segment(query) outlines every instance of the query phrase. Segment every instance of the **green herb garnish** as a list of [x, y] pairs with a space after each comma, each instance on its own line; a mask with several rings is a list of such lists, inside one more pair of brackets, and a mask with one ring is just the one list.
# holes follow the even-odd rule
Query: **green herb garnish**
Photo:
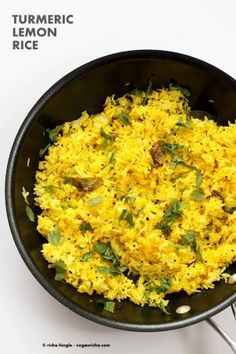
[[98, 253], [102, 255], [105, 254], [110, 247], [110, 244], [108, 243], [98, 243], [96, 244], [95, 244], [94, 248]]
[[159, 286], [158, 285], [155, 289], [157, 293], [166, 292], [171, 286], [171, 279], [162, 279], [162, 280]]
[[232, 214], [236, 211], [236, 207], [231, 207], [228, 211], [228, 213]]
[[200, 233], [195, 231], [189, 230], [187, 233], [182, 236], [182, 241], [183, 245], [190, 245], [192, 249], [196, 254], [198, 259], [202, 262], [203, 260], [200, 250], [197, 244], [196, 239], [200, 234]]
[[197, 244], [196, 241], [193, 246], [193, 249], [196, 254], [197, 258], [202, 262], [203, 262], [203, 259], [201, 254], [200, 249]]
[[130, 121], [130, 117], [127, 113], [123, 112], [119, 115], [119, 119], [122, 124], [127, 125], [131, 124]]
[[166, 292], [171, 286], [172, 280], [168, 278], [169, 279], [162, 279], [160, 285], [152, 287], [149, 288], [148, 291], [156, 291], [158, 294], [162, 292]]
[[55, 273], [54, 279], [57, 281], [61, 281], [65, 278], [64, 277], [66, 270], [66, 265], [64, 261], [60, 260], [59, 260], [56, 265], [55, 269], [56, 271], [56, 275]]
[[205, 197], [205, 196], [204, 192], [200, 189], [195, 189], [197, 190], [193, 190], [191, 194], [192, 199], [199, 201], [203, 200]]
[[171, 167], [172, 169], [176, 169], [177, 165], [179, 164], [184, 166], [193, 170], [197, 170], [195, 169], [197, 168], [191, 165], [186, 163], [183, 159], [176, 155], [175, 155], [172, 160], [171, 163]]
[[165, 213], [162, 220], [156, 224], [155, 229], [157, 229], [161, 230], [164, 234], [169, 235], [171, 231], [171, 226], [176, 220], [180, 218], [182, 213], [181, 208], [181, 203], [179, 200], [175, 199]]
[[179, 148], [180, 146], [179, 144], [163, 143], [161, 146], [161, 148], [162, 152], [170, 154], [173, 154], [175, 150]]
[[82, 232], [89, 231], [93, 231], [93, 230], [90, 223], [85, 223], [87, 222], [80, 224], [79, 228], [81, 232], [82, 230]]
[[182, 127], [191, 128], [191, 125], [187, 122], [189, 121], [184, 122], [182, 118], [183, 117], [179, 117], [179, 118], [176, 124], [177, 126]]
[[88, 203], [90, 205], [94, 206], [99, 204], [103, 201], [103, 197], [99, 196], [98, 196], [94, 198], [89, 200]]
[[52, 145], [50, 143], [48, 144], [43, 148], [40, 149], [39, 154], [40, 157], [44, 157], [42, 156], [47, 152], [48, 148]]
[[171, 313], [169, 312], [168, 312], [165, 305], [161, 302], [158, 306], [160, 310], [164, 313], [168, 315]]
[[115, 137], [106, 133], [105, 132], [103, 128], [101, 128], [100, 133], [101, 137], [102, 137], [107, 140], [111, 142], [112, 143], [114, 142], [115, 138]]
[[89, 253], [85, 253], [81, 258], [81, 262], [82, 260], [83, 262], [89, 260], [91, 257], [92, 259], [93, 254], [91, 252], [87, 252]]
[[96, 243], [94, 247], [95, 251], [96, 251], [100, 254], [102, 258], [112, 263], [112, 267], [98, 267], [99, 272], [103, 274], [121, 275], [122, 274], [127, 270], [127, 266], [121, 266], [119, 260], [117, 256], [111, 247], [110, 243]]
[[119, 218], [120, 221], [125, 220], [132, 228], [134, 225], [133, 215], [132, 212], [127, 210], [128, 209], [123, 209], [121, 214]]
[[50, 185], [46, 185], [48, 186], [44, 186], [44, 191], [47, 193], [51, 193], [55, 187], [56, 186]]
[[115, 302], [111, 301], [106, 301], [104, 305], [104, 310], [109, 312], [114, 313], [115, 307]]
[[102, 170], [106, 168], [107, 166], [111, 165], [111, 169], [112, 167], [113, 169], [116, 162], [115, 153], [113, 150], [110, 156], [109, 161], [106, 165], [101, 168]]
[[203, 179], [203, 177], [200, 170], [196, 169], [196, 187], [199, 188], [202, 183]]
[[104, 259], [111, 262], [116, 266], [119, 265], [119, 261], [118, 258], [112, 249], [110, 243], [99, 243], [95, 244], [94, 248], [102, 257]]
[[145, 93], [145, 95], [142, 101], [142, 105], [146, 105], [147, 103], [148, 97], [152, 89], [152, 84], [153, 84], [152, 80], [153, 82], [153, 77], [149, 79]]
[[185, 245], [191, 245], [194, 241], [200, 234], [200, 233], [195, 231], [189, 230], [190, 231], [186, 231], [188, 232], [182, 236], [182, 243]]
[[191, 96], [191, 92], [186, 87], [182, 87], [182, 86], [176, 84], [170, 83], [169, 86], [169, 90], [172, 91], [174, 90], [175, 92], [176, 90], [179, 91], [187, 98]]
[[126, 202], [131, 203], [133, 204], [136, 200], [136, 197], [132, 196], [129, 196], [129, 195], [125, 198]]
[[123, 195], [119, 198], [119, 200], [124, 201], [124, 202], [133, 204], [136, 200], [136, 197], [128, 195], [127, 196]]
[[111, 274], [111, 272], [110, 268], [101, 266], [97, 267], [98, 271], [102, 274]]
[[33, 222], [35, 221], [35, 215], [32, 209], [27, 205], [25, 210], [26, 212], [26, 214], [30, 221]]
[[167, 210], [164, 215], [164, 218], [168, 220], [168, 221], [172, 223], [176, 221], [181, 215], [181, 202], [178, 200], [176, 198]]
[[56, 126], [55, 128], [50, 130], [51, 129], [46, 129], [46, 131], [47, 131], [49, 135], [49, 139], [51, 144], [54, 144], [58, 135], [62, 128], [61, 126]]
[[56, 126], [55, 128], [50, 130], [51, 129], [46, 129], [46, 131], [47, 131], [49, 135], [49, 139], [50, 143], [48, 143], [45, 147], [40, 149], [39, 154], [40, 157], [44, 157], [43, 156], [47, 151], [50, 146], [55, 143], [57, 135], [58, 135], [61, 129], [61, 126]]
[[128, 268], [124, 266], [114, 266], [110, 268], [106, 267], [97, 267], [98, 271], [103, 274], [110, 274], [115, 276], [118, 275], [122, 275]]
[[64, 239], [64, 238], [60, 233], [58, 227], [58, 226], [57, 224], [54, 228], [49, 234], [47, 240], [48, 238], [48, 242], [54, 245], [58, 245], [62, 243]]
[[171, 233], [171, 229], [167, 222], [168, 221], [163, 220], [159, 222], [158, 222], [155, 227], [155, 229], [157, 229], [161, 230], [164, 234], [169, 235]]
[[116, 161], [115, 156], [115, 152], [113, 151], [110, 156], [109, 163], [110, 165], [111, 163], [114, 167], [114, 165]]

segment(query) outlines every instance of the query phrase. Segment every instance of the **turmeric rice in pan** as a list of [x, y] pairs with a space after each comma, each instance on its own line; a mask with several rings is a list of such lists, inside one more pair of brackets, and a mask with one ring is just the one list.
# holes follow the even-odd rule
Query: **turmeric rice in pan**
[[101, 294], [110, 301], [128, 299], [137, 304], [158, 307], [164, 311], [168, 303], [165, 295], [183, 290], [188, 294], [214, 287], [214, 283], [222, 278], [227, 282], [229, 275], [224, 273], [227, 267], [236, 260], [236, 123], [221, 127], [206, 117], [202, 120], [192, 117], [186, 93], [179, 87], [171, 86], [167, 89], [155, 90], [146, 93], [136, 90], [118, 98], [114, 96], [106, 98], [103, 111], [93, 115], [83, 112], [80, 118], [59, 126], [48, 132], [51, 144], [36, 172], [35, 201], [42, 211], [38, 217], [37, 230], [48, 239], [43, 245], [42, 254], [55, 270], [55, 279], [64, 281], [75, 287], [80, 293]]

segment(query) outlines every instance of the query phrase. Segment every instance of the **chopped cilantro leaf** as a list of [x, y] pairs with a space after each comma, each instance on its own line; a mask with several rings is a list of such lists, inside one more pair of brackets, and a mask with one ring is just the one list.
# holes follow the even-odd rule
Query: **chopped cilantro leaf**
[[128, 222], [130, 226], [134, 226], [133, 215], [131, 212], [128, 212], [125, 218], [126, 221]]
[[110, 268], [101, 266], [97, 267], [98, 271], [102, 274], [110, 274], [111, 273]]
[[175, 92], [176, 90], [179, 91], [187, 98], [191, 96], [191, 92], [185, 87], [175, 84], [171, 83], [169, 86], [169, 90], [172, 91], [174, 90]]
[[40, 157], [44, 157], [42, 156], [47, 152], [48, 148], [52, 145], [50, 143], [48, 144], [43, 148], [40, 149], [39, 154]]
[[49, 234], [47, 240], [48, 238], [48, 242], [54, 245], [58, 245], [62, 243], [64, 239], [64, 238], [60, 233], [58, 227], [58, 226], [57, 224], [54, 228]]
[[98, 271], [104, 274], [120, 275], [127, 270], [127, 266], [121, 266], [118, 258], [114, 251], [112, 249], [110, 244], [108, 243], [96, 243], [94, 247], [95, 251], [96, 251], [100, 254], [102, 258], [112, 263], [112, 265], [110, 268], [106, 267], [98, 267]]
[[155, 229], [160, 229], [164, 234], [169, 235], [171, 231], [171, 230], [170, 226], [180, 217], [182, 213], [181, 208], [181, 203], [179, 200], [175, 199], [169, 207], [164, 214], [163, 219], [159, 222], [156, 224]]
[[123, 266], [114, 266], [110, 268], [106, 267], [99, 267], [97, 268], [100, 273], [105, 274], [118, 275], [122, 275], [127, 269], [127, 267]]
[[176, 124], [177, 126], [182, 127], [191, 128], [191, 125], [186, 121], [185, 123], [182, 118], [183, 117], [179, 117], [179, 118]]
[[176, 155], [174, 156], [173, 157], [173, 158], [171, 162], [171, 167], [172, 169], [176, 169], [177, 165], [179, 164], [184, 166], [193, 170], [197, 170], [195, 169], [197, 168], [191, 165], [186, 163], [183, 159]]
[[61, 281], [65, 278], [64, 277], [66, 270], [66, 266], [64, 261], [60, 260], [57, 263], [55, 268], [56, 272], [54, 279], [57, 281]]
[[26, 214], [30, 221], [33, 222], [35, 221], [35, 216], [33, 210], [27, 205], [25, 210], [26, 212]]
[[127, 196], [126, 199], [127, 202], [134, 203], [136, 200], [137, 199], [133, 196]]
[[105, 132], [103, 128], [101, 128], [100, 133], [101, 137], [103, 137], [105, 139], [111, 141], [109, 142], [114, 142], [115, 138], [115, 137], [106, 133]]
[[61, 126], [56, 126], [55, 128], [50, 130], [51, 129], [46, 129], [46, 131], [47, 131], [49, 135], [49, 139], [51, 144], [54, 144], [59, 133], [61, 129]]
[[205, 196], [204, 192], [200, 189], [195, 189], [197, 190], [193, 190], [191, 194], [192, 199], [199, 201], [203, 200], [205, 197]]
[[152, 85], [153, 77], [151, 77], [148, 82], [147, 87], [145, 93], [145, 95], [142, 101], [142, 105], [146, 105], [148, 100], [148, 97], [152, 89]]
[[81, 262], [82, 260], [83, 262], [89, 260], [91, 257], [92, 259], [93, 254], [91, 252], [87, 252], [89, 253], [85, 253], [81, 258]]
[[164, 215], [164, 218], [168, 220], [168, 221], [172, 223], [178, 219], [181, 215], [181, 202], [179, 200], [175, 199], [167, 210]]
[[200, 170], [196, 169], [196, 187], [199, 188], [202, 183], [203, 179], [202, 175]]
[[128, 211], [127, 209], [123, 209], [121, 214], [119, 218], [120, 221], [125, 220], [132, 228], [134, 225], [133, 215], [132, 212]]
[[136, 200], [136, 197], [128, 195], [127, 196], [123, 195], [118, 199], [122, 201], [124, 200], [124, 202], [133, 204]]
[[123, 112], [119, 115], [119, 119], [121, 123], [125, 125], [129, 125], [130, 123], [130, 117], [127, 113]]
[[82, 232], [89, 231], [93, 231], [93, 230], [90, 223], [85, 223], [87, 222], [80, 224], [79, 228], [81, 232], [82, 230]]
[[227, 211], [231, 214], [232, 214], [236, 211], [236, 207], [233, 207], [231, 208]]
[[161, 148], [162, 152], [166, 153], [171, 154], [177, 149], [178, 149], [180, 145], [178, 144], [165, 143], [161, 145]]
[[110, 156], [109, 161], [106, 165], [101, 168], [102, 170], [106, 168], [107, 166], [111, 165], [111, 169], [112, 167], [113, 169], [116, 162], [115, 153], [113, 150]]
[[176, 168], [178, 164], [183, 164], [184, 160], [183, 162], [183, 159], [177, 156], [174, 156], [171, 162], [171, 168], [174, 169]]
[[196, 231], [188, 230], [190, 231], [186, 231], [188, 232], [182, 236], [182, 243], [185, 245], [191, 245], [197, 236], [199, 236], [199, 232], [194, 232]]
[[160, 285], [156, 286], [151, 289], [153, 292], [153, 290], [157, 292], [158, 294], [162, 292], [166, 292], [171, 286], [171, 279], [167, 278], [168, 279], [162, 279]]
[[195, 231], [189, 230], [186, 234], [182, 235], [182, 241], [183, 245], [190, 245], [192, 249], [196, 254], [197, 257], [202, 263], [203, 259], [200, 250], [200, 249], [197, 244], [196, 239], [200, 234], [200, 233]]
[[109, 163], [114, 165], [116, 161], [115, 156], [115, 152], [113, 151], [110, 156]]
[[55, 187], [56, 186], [50, 185], [46, 185], [48, 186], [44, 186], [44, 189], [46, 193], [51, 193]]
[[98, 253], [102, 255], [106, 253], [106, 252], [110, 246], [109, 247], [109, 243], [99, 243], [95, 244], [94, 248]]
[[113, 266], [110, 270], [111, 274], [116, 275], [122, 275], [128, 268], [125, 266]]
[[110, 243], [99, 243], [95, 244], [94, 248], [102, 257], [102, 258], [111, 262], [115, 265], [119, 265], [119, 261], [116, 255], [112, 249]]
[[106, 301], [104, 305], [104, 310], [109, 312], [114, 313], [115, 307], [115, 302], [111, 301]]
[[170, 227], [165, 220], [161, 220], [163, 221], [158, 222], [155, 227], [155, 229], [157, 229], [161, 230], [164, 234], [169, 235], [171, 233], [171, 229]]
[[197, 244], [195, 240], [195, 243], [193, 245], [193, 249], [195, 252], [198, 259], [202, 262], [203, 262], [203, 259], [201, 254], [200, 249]]
[[160, 310], [164, 313], [168, 315], [169, 314], [170, 314], [167, 310], [165, 305], [164, 305], [162, 301], [158, 306]]

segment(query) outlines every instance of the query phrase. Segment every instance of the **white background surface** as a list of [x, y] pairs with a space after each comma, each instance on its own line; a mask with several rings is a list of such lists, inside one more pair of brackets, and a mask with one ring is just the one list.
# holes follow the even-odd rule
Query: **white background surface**
[[[0, 169], [1, 175], [1, 225], [0, 248], [1, 252], [0, 263], [1, 280], [0, 303], [0, 352], [13, 354], [70, 353], [107, 353], [118, 354], [122, 353], [149, 354], [153, 353], [180, 354], [230, 354], [230, 350], [220, 337], [205, 323], [174, 331], [157, 333], [141, 333], [127, 332], [104, 327], [80, 317], [63, 306], [48, 294], [34, 278], [24, 264], [16, 249], [9, 230], [5, 214], [4, 195], [4, 177], [8, 155], [15, 136], [25, 116], [36, 101], [53, 83], [76, 67], [100, 56], [114, 52], [135, 49], [160, 49], [180, 52], [200, 58], [222, 69], [236, 79], [236, 48], [235, 44], [236, 24], [236, 0], [200, 0], [196, 1], [184, 0], [128, 0], [124, 1], [106, 0], [42, 0], [38, 1], [26, 0], [1, 0], [0, 5], [1, 80], [0, 91], [1, 118], [2, 126], [0, 143], [1, 161]], [[74, 25], [58, 25], [58, 38], [41, 38], [38, 51], [12, 51], [12, 14], [70, 14], [74, 15]], [[110, 348], [51, 349], [42, 347], [42, 343], [110, 343]], [[215, 317], [230, 334], [235, 337], [235, 325], [228, 308]]]

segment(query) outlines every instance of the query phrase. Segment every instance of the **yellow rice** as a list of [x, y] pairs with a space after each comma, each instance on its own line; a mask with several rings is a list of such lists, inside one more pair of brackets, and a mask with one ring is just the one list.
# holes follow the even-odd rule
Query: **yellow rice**
[[[184, 290], [188, 295], [205, 288], [214, 288], [214, 282], [224, 278], [227, 282], [227, 274], [223, 274], [226, 268], [236, 260], [236, 213], [233, 209], [236, 205], [236, 124], [231, 123], [227, 126], [219, 126], [212, 120], [206, 119], [187, 118], [190, 110], [187, 100], [178, 89], [163, 89], [149, 93], [147, 104], [143, 104], [144, 93], [132, 93], [119, 98], [107, 97], [102, 112], [94, 115], [83, 112], [80, 118], [63, 124], [54, 144], [49, 149], [36, 174], [35, 201], [42, 211], [38, 218], [37, 230], [46, 238], [56, 227], [61, 237], [57, 245], [51, 242], [44, 243], [42, 251], [44, 257], [54, 267], [62, 261], [65, 267], [64, 280], [75, 287], [80, 292], [101, 294], [107, 299], [120, 301], [127, 298], [136, 304], [163, 307], [167, 305], [166, 294]], [[94, 246], [99, 243], [110, 245], [121, 266], [129, 268], [123, 274], [101, 273], [101, 267], [108, 269], [112, 267], [111, 261], [104, 259]], [[181, 214], [171, 225], [169, 234], [156, 226], [165, 219], [166, 212], [177, 199], [179, 203]], [[159, 142], [180, 145], [172, 154], [166, 153], [161, 154], [160, 164], [155, 165], [151, 152], [152, 146]], [[70, 181], [74, 178], [99, 178], [103, 184], [95, 190], [85, 192], [80, 190]], [[195, 243], [184, 244], [183, 237], [193, 230], [197, 235]], [[192, 192], [197, 189], [203, 195], [199, 200], [194, 200]], [[202, 179], [201, 184], [196, 187], [196, 171], [200, 171]], [[186, 165], [179, 163], [172, 165], [173, 155], [178, 156]], [[132, 216], [132, 223], [121, 216], [124, 210]], [[81, 231], [81, 225], [86, 224], [92, 226], [90, 230]], [[114, 140], [104, 138], [102, 131]], [[90, 257], [86, 261], [84, 255], [88, 253]], [[128, 121], [121, 121], [124, 114]], [[184, 124], [175, 125], [179, 121]]]

